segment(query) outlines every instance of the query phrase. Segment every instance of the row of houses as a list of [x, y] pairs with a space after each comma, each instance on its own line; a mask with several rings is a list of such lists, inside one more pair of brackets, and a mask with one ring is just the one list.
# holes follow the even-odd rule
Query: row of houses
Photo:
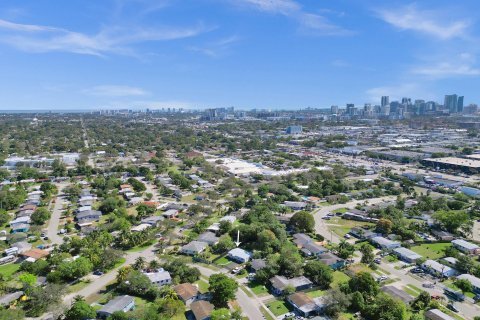
[[14, 220], [11, 220], [9, 224], [10, 224], [11, 230], [12, 233], [27, 232], [30, 230], [31, 215], [36, 211], [38, 207], [41, 203], [41, 198], [44, 192], [38, 189], [40, 188], [36, 188], [36, 189], [28, 193], [27, 198], [25, 202], [17, 212]]
[[75, 212], [75, 219], [77, 223], [80, 227], [90, 226], [94, 222], [99, 221], [102, 214], [101, 212], [92, 208], [96, 198], [95, 196], [91, 194], [90, 190], [88, 188], [84, 187], [81, 192], [80, 196], [77, 202], [78, 206], [77, 210]]

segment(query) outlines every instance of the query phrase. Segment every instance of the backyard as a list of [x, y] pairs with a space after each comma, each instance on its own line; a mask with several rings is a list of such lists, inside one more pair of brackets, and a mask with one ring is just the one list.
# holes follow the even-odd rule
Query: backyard
[[451, 246], [451, 243], [427, 243], [419, 245], [415, 246], [412, 246], [410, 249], [415, 252], [427, 259], [435, 260], [440, 258], [444, 256], [444, 251], [446, 248]]

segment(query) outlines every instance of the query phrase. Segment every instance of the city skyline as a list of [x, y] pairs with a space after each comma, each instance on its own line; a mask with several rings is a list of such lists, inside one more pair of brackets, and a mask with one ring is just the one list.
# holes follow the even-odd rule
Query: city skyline
[[464, 106], [480, 101], [480, 95], [476, 89], [480, 72], [476, 58], [478, 51], [478, 24], [472, 13], [480, 7], [474, 0], [452, 5], [449, 1], [397, 2], [374, 1], [323, 3], [289, 0], [173, 1], [113, 0], [100, 3], [73, 1], [60, 6], [52, 1], [26, 1], [19, 5], [17, 1], [6, 0], [0, 6], [0, 51], [2, 74], [0, 82], [0, 110], [63, 110], [128, 108], [137, 109], [179, 108], [196, 109], [234, 106], [239, 109], [266, 108], [278, 109], [323, 108], [351, 103], [362, 108], [364, 103], [381, 104], [381, 96], [390, 96], [389, 101], [400, 100], [404, 97], [436, 101], [442, 104], [444, 95], [457, 94], [465, 97]]

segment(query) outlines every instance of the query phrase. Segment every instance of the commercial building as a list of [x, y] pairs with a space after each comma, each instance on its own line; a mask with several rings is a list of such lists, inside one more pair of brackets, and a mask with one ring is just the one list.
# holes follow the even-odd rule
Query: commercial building
[[290, 126], [286, 128], [286, 133], [289, 134], [301, 134], [303, 131], [303, 127], [301, 126]]
[[422, 160], [421, 163], [427, 166], [430, 166], [439, 169], [447, 169], [458, 170], [463, 171], [467, 173], [472, 173], [472, 174], [480, 172], [480, 160], [451, 157], [446, 157], [442, 158], [427, 158]]

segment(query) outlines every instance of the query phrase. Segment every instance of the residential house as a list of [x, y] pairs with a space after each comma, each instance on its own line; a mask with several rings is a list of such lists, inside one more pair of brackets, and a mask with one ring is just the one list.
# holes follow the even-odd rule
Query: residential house
[[442, 230], [434, 229], [430, 231], [438, 240], [443, 241], [450, 241], [454, 240], [454, 235], [448, 232]]
[[377, 233], [372, 231], [357, 227], [353, 227], [349, 232], [349, 234], [361, 240], [372, 239], [370, 238], [376, 237], [381, 235]]
[[149, 224], [145, 223], [141, 223], [141, 224], [131, 227], [131, 232], [140, 232], [145, 230], [151, 227], [153, 227]]
[[177, 295], [180, 300], [184, 302], [187, 306], [197, 300], [199, 293], [198, 287], [190, 283], [185, 283], [174, 286], [173, 288]]
[[19, 299], [24, 295], [24, 292], [22, 291], [17, 291], [1, 296], [0, 299], [0, 306], [8, 308], [11, 304]]
[[35, 248], [19, 253], [23, 258], [32, 260], [36, 261], [47, 257], [50, 253], [49, 251], [43, 250], [36, 248]]
[[436, 277], [443, 277], [448, 278], [456, 275], [457, 274], [457, 270], [433, 260], [426, 260], [421, 266], [422, 269]]
[[309, 279], [303, 276], [292, 278], [289, 279], [283, 276], [276, 275], [269, 280], [271, 284], [273, 294], [280, 295], [282, 294], [284, 289], [288, 286], [292, 286], [297, 291], [299, 291], [311, 288], [313, 284]]
[[468, 254], [479, 254], [480, 252], [480, 247], [477, 245], [473, 243], [461, 239], [458, 239], [451, 241], [452, 245], [457, 249], [462, 252]]
[[408, 305], [409, 304], [415, 300], [415, 298], [404, 291], [394, 286], [382, 286], [381, 290], [392, 297], [402, 301], [406, 304]]
[[143, 224], [148, 224], [153, 227], [155, 227], [159, 226], [160, 222], [164, 220], [164, 217], [160, 216], [150, 216], [152, 217], [147, 217], [142, 219], [140, 222]]
[[198, 241], [193, 241], [183, 246], [180, 250], [180, 252], [184, 254], [193, 256], [199, 254], [205, 250], [208, 245], [207, 243]]
[[370, 217], [368, 212], [363, 211], [355, 209], [350, 209], [342, 215], [343, 219], [359, 221], [368, 222], [376, 222], [380, 219]]
[[320, 306], [315, 302], [313, 298], [310, 297], [306, 294], [302, 292], [297, 292], [288, 296], [286, 300], [294, 309], [297, 314], [303, 317], [307, 318], [311, 316], [315, 315], [320, 312]]
[[200, 235], [197, 240], [201, 242], [204, 242], [211, 246], [216, 245], [219, 241], [219, 237], [218, 237], [213, 233], [208, 231], [201, 234]]
[[162, 213], [162, 216], [168, 219], [170, 219], [174, 218], [178, 215], [179, 211], [175, 209], [170, 209]]
[[252, 253], [240, 248], [234, 248], [228, 252], [228, 258], [236, 262], [240, 263], [244, 263], [248, 262], [251, 258], [252, 257]]
[[12, 233], [25, 233], [29, 231], [30, 227], [30, 225], [26, 223], [19, 223], [21, 224], [16, 224], [13, 226], [11, 228]]
[[285, 206], [292, 209], [293, 210], [297, 211], [300, 210], [305, 210], [308, 204], [304, 202], [292, 201], [285, 201], [284, 203], [284, 207]]
[[251, 262], [250, 267], [252, 270], [252, 271], [256, 273], [258, 271], [266, 267], [266, 260], [264, 259], [253, 259]]
[[170, 273], [162, 268], [159, 269], [154, 271], [147, 271], [141, 272], [146, 276], [147, 276], [152, 283], [160, 287], [166, 285], [168, 285], [172, 283], [172, 279]]
[[378, 236], [370, 239], [371, 242], [378, 247], [385, 250], [392, 250], [396, 248], [398, 248], [402, 245], [399, 242], [393, 241], [383, 237], [379, 236]]
[[403, 247], [401, 247], [394, 249], [393, 252], [399, 259], [408, 263], [414, 263], [418, 260], [423, 258], [422, 256], [414, 252], [413, 251]]
[[103, 319], [107, 318], [116, 312], [127, 312], [133, 310], [135, 307], [134, 297], [127, 295], [123, 295], [115, 297], [111, 300], [100, 309], [97, 312], [98, 317]]
[[345, 260], [330, 252], [326, 252], [319, 255], [318, 256], [318, 260], [325, 264], [329, 266], [334, 270], [337, 270], [343, 268], [346, 264], [346, 260]]
[[454, 318], [450, 316], [438, 309], [430, 309], [424, 313], [425, 319], [430, 320], [455, 320]]
[[301, 249], [301, 251], [304, 255], [309, 256], [314, 256], [319, 257], [320, 255], [328, 253], [328, 249], [325, 248], [313, 242], [308, 242], [310, 243], [306, 243]]
[[191, 303], [190, 306], [191, 312], [192, 312], [195, 319], [196, 320], [209, 320], [212, 312], [214, 309], [214, 307], [210, 302], [202, 300], [198, 300]]
[[474, 276], [469, 274], [462, 274], [457, 277], [457, 279], [463, 279], [468, 281], [472, 284], [473, 290], [474, 293], [479, 294], [480, 294], [480, 278]]
[[99, 221], [102, 214], [100, 211], [92, 210], [88, 210], [90, 211], [85, 211], [77, 213], [75, 216], [76, 221], [80, 224], [88, 223], [90, 222]]

